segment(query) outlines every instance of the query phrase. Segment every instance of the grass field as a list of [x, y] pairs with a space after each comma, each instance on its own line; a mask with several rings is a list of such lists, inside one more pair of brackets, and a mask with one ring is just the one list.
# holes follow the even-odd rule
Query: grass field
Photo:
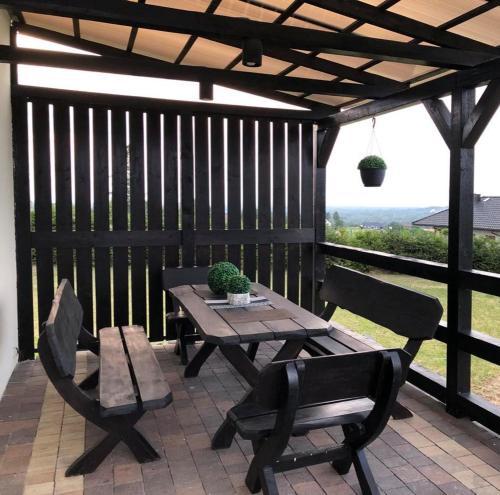
[[[473, 329], [495, 337], [500, 338], [500, 301], [498, 297], [473, 292], [473, 306], [472, 325]], [[472, 362], [472, 391], [500, 405], [500, 367], [473, 357]], [[370, 337], [387, 347], [398, 347], [406, 340], [395, 335], [391, 332], [364, 319], [342, 310], [337, 310], [335, 314], [335, 320], [362, 334]], [[438, 297], [445, 310], [442, 320], [446, 320], [446, 305], [447, 299], [446, 284], [438, 283], [404, 275], [375, 272], [372, 275], [396, 284]], [[435, 340], [424, 343], [416, 358], [417, 363], [444, 376], [446, 368], [446, 346]]]

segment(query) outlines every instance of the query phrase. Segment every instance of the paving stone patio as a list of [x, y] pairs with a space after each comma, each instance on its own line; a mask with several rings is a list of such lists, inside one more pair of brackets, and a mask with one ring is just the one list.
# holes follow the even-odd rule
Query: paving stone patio
[[[229, 450], [214, 451], [210, 450], [210, 438], [221, 422], [224, 414], [243, 395], [244, 381], [218, 352], [211, 357], [198, 378], [183, 379], [183, 369], [170, 344], [155, 344], [155, 349], [166, 377], [174, 393], [174, 404], [168, 408], [146, 414], [138, 426], [162, 456], [158, 462], [138, 465], [124, 445], [119, 445], [96, 472], [91, 475], [65, 478], [64, 472], [69, 463], [83, 452], [85, 445], [92, 445], [103, 433], [94, 426], [86, 423], [70, 407], [65, 405], [47, 379], [39, 361], [20, 363], [14, 372], [0, 405], [0, 495], [78, 495], [148, 495], [247, 494], [244, 479], [252, 452], [250, 442], [238, 439]], [[368, 457], [381, 492], [390, 495], [470, 494], [491, 495], [500, 493], [500, 438], [465, 419], [456, 419], [446, 414], [442, 405], [410, 386], [405, 386], [400, 396], [402, 402], [414, 411], [415, 416], [408, 420], [392, 421], [378, 440], [369, 447]], [[338, 476], [328, 464], [305, 469], [300, 469], [279, 476], [280, 493], [301, 495], [332, 494], [343, 495], [360, 493], [353, 469], [345, 476]], [[307, 437], [294, 438], [289, 449], [298, 450], [331, 444], [341, 440], [342, 434], [338, 427], [311, 432]], [[98, 365], [95, 357], [83, 351], [78, 356], [78, 380]], [[262, 345], [256, 359], [263, 366], [277, 352], [274, 346]]]

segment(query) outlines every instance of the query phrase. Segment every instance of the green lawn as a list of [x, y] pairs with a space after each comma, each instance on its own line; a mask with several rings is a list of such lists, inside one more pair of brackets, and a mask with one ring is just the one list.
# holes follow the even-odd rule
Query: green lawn
[[[473, 329], [496, 337], [500, 338], [500, 306], [498, 297], [473, 292]], [[360, 333], [369, 336], [386, 347], [394, 347], [401, 346], [405, 339], [395, 335], [391, 332], [366, 320], [343, 310], [337, 310], [335, 314], [335, 320]], [[494, 402], [499, 403], [498, 388], [500, 377], [499, 367], [474, 357], [472, 363], [472, 390]], [[375, 272], [373, 275], [385, 280], [411, 289], [432, 295], [439, 298], [445, 310], [443, 319], [446, 320], [446, 306], [447, 296], [445, 284], [424, 280], [414, 277], [404, 275]], [[424, 343], [416, 358], [417, 363], [444, 376], [446, 368], [446, 345], [434, 340]]]

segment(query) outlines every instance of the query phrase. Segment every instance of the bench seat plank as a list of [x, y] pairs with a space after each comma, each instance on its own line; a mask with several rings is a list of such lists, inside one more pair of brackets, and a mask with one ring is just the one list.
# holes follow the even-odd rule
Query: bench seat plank
[[[357, 423], [362, 421], [366, 418], [373, 408], [374, 403], [370, 398], [362, 398], [297, 408], [293, 430], [295, 434], [302, 433], [311, 429], [326, 428], [349, 422]], [[256, 439], [267, 436], [273, 431], [276, 421], [276, 412], [262, 412], [257, 409], [253, 412], [246, 410], [242, 411], [242, 417], [238, 416], [237, 407], [227, 413], [235, 423], [238, 432], [244, 439]]]
[[172, 401], [172, 394], [151, 346], [142, 326], [123, 326], [122, 330], [138, 388], [140, 398], [144, 409], [149, 410], [164, 407]]
[[136, 411], [138, 407], [136, 396], [132, 380], [130, 374], [129, 367], [120, 332], [118, 327], [112, 327], [99, 330], [100, 350], [99, 391], [99, 397], [101, 408], [101, 414], [103, 417], [115, 415], [127, 414]]

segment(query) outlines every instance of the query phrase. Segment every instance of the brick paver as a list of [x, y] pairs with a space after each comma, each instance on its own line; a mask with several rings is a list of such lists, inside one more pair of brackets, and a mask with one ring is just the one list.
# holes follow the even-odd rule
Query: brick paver
[[[94, 444], [103, 434], [97, 427], [88, 424], [63, 402], [47, 379], [39, 361], [20, 363], [13, 374], [0, 405], [0, 494], [5, 495], [202, 495], [248, 494], [244, 480], [252, 452], [251, 444], [238, 437], [229, 450], [211, 451], [210, 440], [228, 410], [243, 394], [246, 384], [219, 353], [213, 354], [197, 378], [183, 379], [183, 369], [173, 351], [173, 344], [154, 344], [163, 371], [173, 391], [174, 402], [171, 407], [146, 414], [137, 426], [162, 456], [158, 462], [139, 465], [125, 446], [119, 445], [94, 474], [65, 479], [63, 470], [88, 446]], [[383, 433], [368, 449], [368, 458], [381, 492], [386, 495], [412, 495], [457, 494], [500, 495], [500, 442], [498, 437], [465, 419], [457, 419], [446, 414], [441, 404], [410, 386], [405, 386], [400, 396], [401, 401], [416, 413], [409, 420], [391, 421]], [[360, 490], [353, 470], [341, 477], [327, 464], [289, 472], [277, 476], [280, 494], [301, 495], [329, 494], [344, 495], [359, 494]], [[307, 437], [291, 439], [289, 450], [295, 451], [334, 444], [343, 440], [339, 427], [311, 432]], [[78, 380], [97, 366], [96, 357], [84, 352], [78, 355]], [[279, 344], [262, 344], [256, 362], [262, 366], [272, 358]]]

